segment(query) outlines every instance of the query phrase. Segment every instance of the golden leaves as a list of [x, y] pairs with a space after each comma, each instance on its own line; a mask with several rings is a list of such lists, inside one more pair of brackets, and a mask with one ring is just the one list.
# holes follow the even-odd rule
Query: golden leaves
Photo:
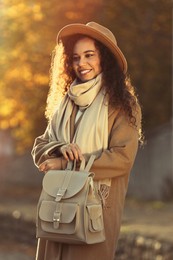
[[43, 18], [43, 14], [41, 9], [41, 5], [37, 3], [32, 3], [30, 4], [24, 1], [23, 2], [19, 1], [15, 1], [5, 0], [4, 2], [3, 13], [6, 17], [8, 19], [22, 19], [22, 21], [26, 22], [31, 16], [32, 14], [32, 18], [36, 21], [41, 21]]

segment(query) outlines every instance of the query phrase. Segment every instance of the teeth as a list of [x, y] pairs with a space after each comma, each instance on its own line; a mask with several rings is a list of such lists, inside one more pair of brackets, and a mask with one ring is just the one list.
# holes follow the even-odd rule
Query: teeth
[[91, 71], [89, 70], [84, 70], [79, 72], [82, 74], [86, 74]]

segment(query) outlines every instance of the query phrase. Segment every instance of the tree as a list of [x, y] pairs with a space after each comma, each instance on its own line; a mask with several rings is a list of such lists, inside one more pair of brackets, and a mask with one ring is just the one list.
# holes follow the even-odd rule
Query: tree
[[172, 79], [171, 68], [171, 57], [172, 47], [171, 34], [172, 16], [171, 12], [172, 8], [172, 4], [170, 0], [146, 0], [144, 1], [112, 0], [104, 2], [102, 15], [99, 21], [104, 23], [112, 29], [118, 39], [118, 42], [128, 60], [129, 72], [133, 82], [136, 87], [143, 108], [144, 122], [144, 127], [146, 130], [168, 122], [172, 116], [172, 106], [171, 83]]
[[[75, 4], [70, 0], [65, 2], [54, 0], [50, 1], [35, 1], [25, 0], [22, 2], [19, 0], [5, 0], [1, 3], [2, 21], [0, 27], [2, 34], [0, 50], [1, 58], [0, 64], [2, 68], [1, 72], [0, 95], [1, 108], [0, 113], [0, 129], [11, 129], [11, 134], [15, 137], [18, 153], [30, 147], [35, 137], [42, 132], [46, 124], [44, 113], [49, 81], [49, 69], [51, 57], [51, 52], [54, 48], [57, 31], [63, 26], [68, 23], [77, 22], [79, 18], [85, 23], [93, 14], [95, 6], [99, 6], [99, 1], [92, 1], [83, 2], [76, 0]], [[84, 12], [86, 5], [89, 8]]]
[[171, 8], [171, 1], [167, 0], [148, 0], [144, 1], [112, 0], [74, 0], [76, 1], [68, 0], [64, 1], [56, 0], [49, 1], [35, 0], [1, 0], [0, 5], [1, 19], [0, 28], [1, 32], [0, 45], [0, 62], [1, 68], [0, 75], [1, 79], [0, 86], [0, 101], [1, 105], [0, 114], [0, 129], [10, 129], [13, 136], [15, 137], [17, 150], [20, 152], [31, 147], [35, 137], [42, 133], [46, 125], [46, 121], [44, 115], [49, 82], [49, 70], [51, 58], [51, 53], [55, 44], [56, 35], [60, 28], [69, 23], [79, 22], [84, 23], [93, 20], [106, 26], [114, 32], [120, 46], [128, 60], [129, 70], [132, 80], [137, 89], [143, 108], [145, 127], [147, 129], [169, 121], [171, 117]]

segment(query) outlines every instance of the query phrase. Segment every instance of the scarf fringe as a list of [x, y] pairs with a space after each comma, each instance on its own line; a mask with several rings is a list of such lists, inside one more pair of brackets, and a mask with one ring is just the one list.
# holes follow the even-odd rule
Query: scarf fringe
[[110, 190], [110, 186], [109, 186], [105, 184], [101, 184], [99, 189], [99, 193], [104, 207], [106, 205], [106, 201], [109, 196]]

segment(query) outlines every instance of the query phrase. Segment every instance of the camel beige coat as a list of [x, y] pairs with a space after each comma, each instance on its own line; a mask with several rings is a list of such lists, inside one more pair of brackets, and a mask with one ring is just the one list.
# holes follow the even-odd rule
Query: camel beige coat
[[[109, 138], [108, 142], [109, 146], [107, 150], [103, 152], [100, 158], [95, 161], [91, 169], [91, 171], [95, 173], [95, 179], [97, 180], [107, 178], [112, 178], [112, 182], [109, 196], [106, 202], [106, 205], [104, 209], [104, 220], [106, 232], [106, 241], [102, 243], [91, 245], [70, 245], [57, 243], [50, 241], [38, 240], [37, 254], [36, 259], [41, 260], [93, 260], [97, 259], [102, 260], [113, 260], [120, 230], [121, 221], [126, 193], [128, 185], [129, 174], [134, 162], [138, 146], [138, 137], [139, 139], [138, 131], [140, 127], [141, 119], [140, 107], [135, 114], [137, 128], [129, 124], [128, 120], [124, 113], [120, 110], [114, 110], [109, 108], [108, 118]], [[35, 164], [38, 165], [46, 159], [51, 157], [60, 156], [59, 149], [63, 143], [57, 140], [49, 143], [47, 129], [42, 136], [36, 138], [32, 153]], [[75, 104], [71, 118], [71, 139], [75, 131], [74, 126], [75, 117], [77, 109], [76, 110]]]

